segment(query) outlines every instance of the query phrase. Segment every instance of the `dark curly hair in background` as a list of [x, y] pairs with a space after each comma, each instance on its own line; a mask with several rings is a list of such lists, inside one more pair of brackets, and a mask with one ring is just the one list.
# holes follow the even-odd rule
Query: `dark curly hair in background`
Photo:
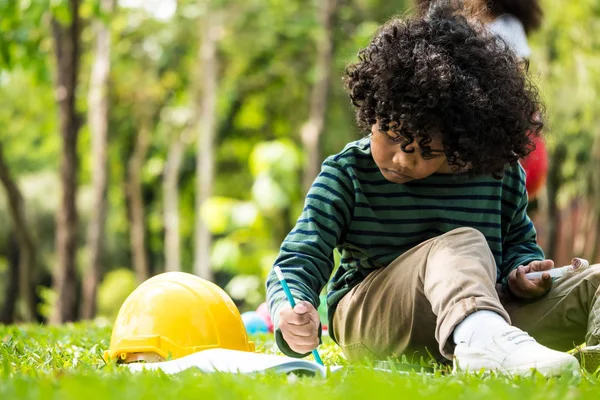
[[378, 120], [380, 131], [392, 131], [404, 138], [402, 150], [406, 152], [408, 145], [416, 140], [424, 158], [428, 157], [431, 149], [427, 146], [433, 136], [441, 138], [449, 164], [458, 169], [466, 167], [472, 175], [490, 174], [501, 177], [506, 166], [529, 154], [534, 148], [531, 138], [543, 129], [542, 117], [543, 109], [537, 90], [519, 67], [519, 61], [504, 44], [454, 12], [455, 8], [447, 2], [441, 2], [438, 6], [431, 8], [426, 17], [401, 20], [395, 18], [380, 28], [368, 47], [359, 52], [359, 61], [348, 66], [344, 75], [345, 86], [355, 107], [358, 126], [368, 132]]

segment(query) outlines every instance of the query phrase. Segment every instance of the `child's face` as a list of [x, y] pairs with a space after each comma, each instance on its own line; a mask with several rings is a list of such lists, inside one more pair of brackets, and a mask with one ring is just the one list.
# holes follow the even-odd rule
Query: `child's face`
[[395, 183], [405, 183], [414, 180], [426, 178], [434, 173], [451, 173], [453, 172], [447, 161], [446, 157], [443, 151], [443, 147], [440, 139], [436, 138], [431, 141], [428, 146], [431, 148], [431, 159], [422, 159], [420, 147], [416, 141], [407, 146], [407, 150], [415, 150], [411, 153], [407, 153], [402, 150], [402, 142], [398, 140], [398, 135], [391, 131], [385, 132], [379, 131], [378, 124], [374, 124], [371, 130], [371, 150], [373, 158], [384, 177], [388, 180]]

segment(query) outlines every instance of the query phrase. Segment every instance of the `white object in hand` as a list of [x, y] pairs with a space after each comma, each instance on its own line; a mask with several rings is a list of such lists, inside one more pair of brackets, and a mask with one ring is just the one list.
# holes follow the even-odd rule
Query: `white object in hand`
[[543, 273], [547, 273], [553, 278], [558, 278], [562, 277], [568, 273], [577, 270], [587, 268], [589, 265], [588, 261], [583, 259], [578, 258], [574, 258], [571, 265], [566, 266], [559, 268], [554, 268], [549, 270], [532, 272], [525, 274], [526, 278], [531, 279], [529, 280], [542, 278]]

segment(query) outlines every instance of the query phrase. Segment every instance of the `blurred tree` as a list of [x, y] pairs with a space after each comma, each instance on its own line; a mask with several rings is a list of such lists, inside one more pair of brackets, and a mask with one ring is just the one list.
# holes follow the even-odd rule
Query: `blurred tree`
[[125, 22], [118, 34], [119, 42], [115, 49], [117, 58], [113, 65], [114, 71], [111, 83], [115, 98], [110, 101], [120, 106], [113, 117], [121, 139], [118, 143], [122, 159], [127, 160], [126, 165], [119, 171], [123, 174], [126, 203], [126, 213], [128, 220], [129, 248], [131, 256], [130, 262], [140, 283], [151, 277], [151, 241], [155, 232], [149, 231], [153, 216], [154, 198], [157, 184], [155, 173], [147, 173], [160, 142], [156, 130], [162, 111], [168, 103], [173, 94], [174, 87], [180, 84], [174, 69], [177, 65], [177, 61], [166, 57], [166, 42], [172, 39], [171, 29], [162, 22], [150, 19], [138, 10], [133, 10], [129, 15], [125, 14]]
[[[3, 127], [0, 137], [4, 151], [3, 155], [14, 184], [19, 190], [23, 199], [23, 209], [26, 225], [21, 225], [31, 233], [34, 249], [37, 254], [29, 269], [19, 270], [18, 265], [20, 261], [19, 249], [22, 245], [17, 244], [13, 253], [11, 246], [16, 246], [7, 239], [17, 235], [10, 221], [14, 221], [14, 213], [8, 201], [0, 206], [0, 220], [8, 222], [0, 226], [0, 265], [4, 257], [8, 260], [16, 260], [17, 264], [9, 263], [9, 267], [16, 266], [15, 273], [28, 280], [31, 296], [35, 298], [35, 287], [49, 277], [50, 266], [53, 265], [55, 251], [54, 240], [56, 208], [54, 206], [56, 189], [58, 185], [54, 161], [58, 152], [58, 136], [55, 129], [56, 114], [47, 110], [52, 109], [54, 102], [51, 79], [37, 77], [37, 72], [24, 65], [15, 64], [8, 70], [1, 67], [0, 90], [0, 123]], [[13, 284], [9, 278], [4, 276], [0, 267], [0, 282], [6, 282], [5, 288], [17, 291], [19, 279]], [[21, 305], [26, 304], [23, 297], [19, 295], [19, 302], [16, 314], [10, 313], [19, 320], [23, 320]], [[26, 96], [22, 93], [34, 92], [36, 96]], [[3, 292], [8, 299], [10, 290]], [[5, 302], [5, 309], [10, 305]], [[33, 308], [34, 316], [38, 316]]]
[[61, 183], [61, 200], [59, 209], [57, 213], [57, 234], [56, 238], [57, 256], [57, 263], [54, 273], [53, 286], [58, 296], [56, 307], [50, 318], [50, 322], [57, 323], [76, 320], [78, 312], [77, 307], [77, 274], [75, 266], [75, 260], [77, 244], [77, 224], [78, 216], [76, 206], [78, 161], [77, 148], [78, 135], [81, 124], [81, 118], [76, 109], [76, 98], [80, 57], [81, 22], [80, 17], [80, 0], [68, 0], [68, 16], [66, 21], [59, 21], [55, 15], [52, 21], [52, 31], [54, 39], [56, 59], [56, 94], [59, 105], [60, 129], [62, 144], [60, 171]]
[[[117, 241], [113, 244], [119, 251], [119, 257], [109, 261], [113, 265], [132, 265], [134, 269], [142, 264], [138, 261], [143, 258], [147, 275], [163, 271], [163, 261], [167, 261], [166, 238], [172, 231], [164, 218], [171, 220], [171, 212], [166, 214], [166, 202], [172, 203], [170, 196], [188, 198], [194, 188], [187, 185], [194, 175], [189, 163], [193, 161], [193, 154], [184, 154], [182, 162], [186, 168], [183, 177], [177, 172], [173, 172], [170, 148], [190, 123], [192, 68], [195, 64], [198, 30], [195, 16], [186, 17], [182, 6], [170, 20], [163, 21], [150, 17], [145, 10], [121, 8], [115, 16], [113, 27], [115, 38], [111, 82], [111, 102], [116, 105], [111, 110], [111, 132], [115, 132], [110, 143], [112, 159], [111, 168], [116, 182], [125, 182], [126, 201], [119, 201], [123, 193], [119, 184], [111, 184], [108, 196], [112, 198], [109, 219], [109, 229], [118, 229], [119, 236], [125, 238], [129, 235], [129, 246], [124, 246]], [[145, 144], [144, 156], [140, 158], [140, 126], [147, 125], [146, 137], [151, 140]], [[193, 214], [183, 219], [182, 228], [186, 234], [186, 239], [192, 236]], [[165, 178], [175, 175], [176, 193], [165, 191]], [[132, 198], [131, 176], [136, 176], [139, 180], [137, 199]], [[181, 203], [184, 212], [188, 213], [191, 206], [185, 202]], [[192, 251], [194, 246], [185, 244], [185, 255]], [[183, 180], [184, 187], [178, 188], [176, 183]], [[136, 247], [132, 246], [134, 237], [138, 238]], [[133, 199], [144, 208], [134, 206]], [[120, 160], [131, 160], [122, 166]]]
[[182, 131], [171, 135], [172, 141], [169, 147], [163, 175], [164, 174], [163, 185], [164, 218], [165, 240], [165, 271], [181, 271], [180, 236], [180, 220], [179, 205], [180, 201], [179, 192], [179, 182], [180, 172], [186, 147], [190, 143], [195, 132], [189, 122], [186, 122]]
[[210, 262], [210, 256], [212, 237], [210, 231], [201, 216], [202, 205], [213, 193], [215, 161], [216, 107], [218, 84], [218, 71], [217, 44], [222, 33], [222, 17], [219, 10], [215, 10], [209, 5], [208, 10], [200, 19], [199, 24], [201, 31], [201, 43], [198, 58], [198, 69], [201, 73], [201, 96], [197, 126], [198, 131], [197, 144], [196, 181], [196, 209], [194, 273], [204, 279], [213, 280]]
[[595, 231], [588, 240], [590, 244], [591, 250], [589, 254], [589, 259], [595, 262], [600, 260], [600, 177], [600, 132], [596, 132], [594, 143], [592, 150], [592, 157], [588, 174], [590, 183], [591, 195], [591, 203], [593, 207], [593, 216], [591, 219]]
[[91, 154], [92, 160], [93, 205], [91, 219], [88, 226], [88, 256], [82, 288], [81, 318], [90, 319], [96, 315], [96, 308], [97, 289], [102, 272], [104, 246], [105, 224], [107, 210], [107, 201], [106, 197], [108, 181], [108, 168], [107, 164], [109, 103], [108, 102], [108, 85], [110, 69], [110, 33], [106, 20], [110, 18], [114, 8], [116, 0], [100, 0], [103, 16], [94, 21], [95, 45], [88, 97], [88, 123], [92, 138]]
[[[16, 235], [17, 248], [13, 249], [10, 243], [8, 247], [10, 254], [10, 277], [6, 281], [6, 287], [2, 319], [6, 323], [10, 323], [15, 316], [15, 307], [19, 296], [23, 306], [18, 308], [18, 319], [31, 321], [36, 315], [33, 275], [37, 270], [38, 255], [36, 243], [26, 215], [24, 198], [9, 165], [17, 164], [17, 171], [25, 164], [14, 158], [9, 161], [5, 156], [4, 140], [20, 136], [21, 132], [12, 130], [21, 123], [20, 116], [27, 120], [29, 115], [25, 112], [18, 112], [14, 116], [12, 110], [2, 107], [6, 115], [0, 140], [0, 180], [4, 186], [14, 231]], [[41, 52], [43, 33], [38, 20], [45, 11], [43, 6], [31, 7], [28, 11], [15, 2], [1, 2], [0, 7], [2, 18], [0, 40], [0, 86], [20, 79], [22, 69], [30, 69], [38, 81], [44, 81], [47, 73], [47, 67], [43, 61], [36, 57]], [[14, 103], [9, 100], [8, 104]]]
[[552, 259], [556, 258], [556, 252], [559, 242], [559, 233], [561, 229], [560, 206], [558, 202], [558, 194], [564, 182], [562, 175], [562, 168], [567, 156], [567, 150], [565, 144], [559, 143], [554, 148], [551, 154], [551, 160], [547, 180], [547, 195], [548, 199], [547, 206], [547, 237], [548, 237], [545, 248], [547, 258]]
[[319, 0], [317, 12], [320, 28], [317, 34], [317, 57], [315, 65], [315, 77], [311, 95], [308, 120], [302, 128], [301, 137], [307, 158], [304, 174], [303, 187], [306, 192], [320, 171], [322, 160], [320, 148], [320, 137], [324, 128], [329, 88], [331, 84], [331, 73], [334, 50], [333, 45], [333, 28], [337, 4], [337, 0]]
[[140, 283], [149, 278], [150, 273], [147, 255], [145, 224], [146, 213], [142, 189], [142, 171], [151, 142], [152, 134], [152, 116], [150, 112], [148, 104], [141, 103], [137, 116], [138, 123], [133, 152], [128, 161], [128, 168], [127, 193], [129, 209], [128, 209], [131, 222], [130, 232], [131, 248], [133, 256], [133, 265], [137, 278]]
[[16, 274], [14, 267], [12, 270], [12, 275], [17, 277], [17, 285], [14, 285], [13, 279], [7, 281], [7, 286], [5, 289], [5, 301], [1, 321], [5, 323], [9, 323], [13, 321], [15, 304], [17, 299], [17, 293], [20, 295], [23, 305], [20, 315], [21, 319], [25, 321], [31, 321], [36, 314], [35, 301], [33, 289], [31, 283], [31, 278], [32, 270], [36, 267], [37, 253], [34, 240], [24, 210], [25, 206], [22, 194], [13, 177], [5, 160], [2, 140], [0, 140], [0, 180], [4, 186], [8, 204], [10, 205], [13, 228], [16, 234], [16, 240], [18, 244], [18, 260]]
[[2, 307], [0, 310], [0, 323], [5, 324], [10, 324], [16, 321], [15, 314], [18, 297], [19, 277], [18, 244], [14, 236], [11, 236], [6, 239], [7, 248], [6, 256], [3, 261], [7, 271], [5, 272], [6, 276], [4, 280], [6, 289], [4, 295]]

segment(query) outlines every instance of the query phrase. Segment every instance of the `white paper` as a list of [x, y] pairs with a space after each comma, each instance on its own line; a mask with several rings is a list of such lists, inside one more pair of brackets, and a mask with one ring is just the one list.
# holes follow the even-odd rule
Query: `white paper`
[[[263, 354], [224, 349], [208, 349], [175, 360], [153, 363], [137, 363], [125, 364], [131, 371], [154, 370], [161, 370], [168, 374], [178, 373], [190, 368], [197, 368], [204, 372], [250, 373], [272, 371], [280, 373], [301, 372], [316, 375], [326, 376], [328, 368], [311, 361], [282, 356]], [[331, 372], [339, 370], [342, 366], [333, 366], [329, 368]]]

